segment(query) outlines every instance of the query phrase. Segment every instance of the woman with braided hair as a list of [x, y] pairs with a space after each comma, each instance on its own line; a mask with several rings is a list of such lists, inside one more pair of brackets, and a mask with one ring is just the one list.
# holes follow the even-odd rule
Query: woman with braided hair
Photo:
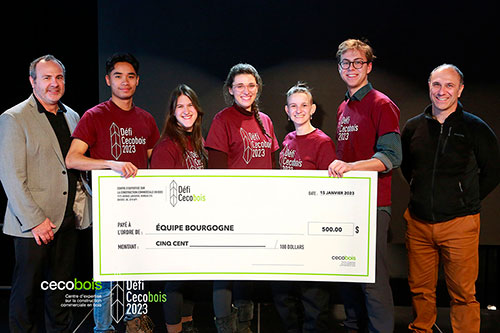
[[[226, 101], [230, 106], [217, 113], [212, 122], [205, 145], [207, 149], [209, 158], [208, 167], [214, 169], [270, 169], [276, 167], [275, 153], [279, 148], [275, 135], [273, 125], [269, 117], [265, 114], [259, 111], [258, 102], [262, 89], [262, 80], [256, 69], [252, 65], [240, 63], [232, 67], [224, 84], [223, 91]], [[253, 304], [249, 297], [251, 284], [238, 281], [214, 281], [213, 299], [216, 325], [219, 333], [231, 332], [251, 332], [250, 325], [253, 315]], [[233, 308], [232, 302], [233, 297], [235, 308]]]

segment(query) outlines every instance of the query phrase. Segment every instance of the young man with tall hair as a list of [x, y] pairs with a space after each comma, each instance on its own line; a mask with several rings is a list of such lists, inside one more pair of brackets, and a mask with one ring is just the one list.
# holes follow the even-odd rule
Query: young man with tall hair
[[[126, 178], [133, 177], [137, 174], [138, 169], [146, 169], [153, 148], [159, 138], [159, 132], [154, 119], [151, 114], [133, 104], [133, 97], [139, 82], [139, 63], [133, 55], [127, 53], [112, 55], [106, 62], [106, 83], [111, 89], [111, 98], [86, 111], [72, 136], [73, 140], [66, 159], [68, 168], [83, 170], [110, 169], [117, 172]], [[96, 295], [101, 301], [94, 308], [95, 332], [105, 332], [113, 329], [110, 311], [111, 282], [101, 282], [102, 288], [96, 291]], [[131, 326], [141, 327], [140, 318], [136, 317], [127, 322], [127, 332], [140, 332]], [[90, 158], [85, 155], [88, 149], [90, 153]]]
[[372, 69], [374, 56], [372, 48], [365, 42], [355, 39], [349, 39], [339, 45], [337, 53], [338, 69], [340, 76], [347, 86], [347, 93], [337, 112], [337, 159], [329, 165], [329, 176], [342, 177], [344, 173], [352, 170], [361, 171], [378, 171], [376, 261], [376, 272], [375, 283], [345, 283], [341, 285], [340, 290], [343, 297], [346, 315], [345, 326], [349, 332], [363, 331], [367, 329], [371, 332], [392, 332], [394, 328], [394, 308], [391, 288], [389, 282], [389, 275], [387, 257], [387, 239], [391, 215], [391, 188], [392, 170], [400, 165], [402, 157], [399, 124], [400, 112], [397, 106], [384, 94], [374, 89], [368, 81], [368, 76]]

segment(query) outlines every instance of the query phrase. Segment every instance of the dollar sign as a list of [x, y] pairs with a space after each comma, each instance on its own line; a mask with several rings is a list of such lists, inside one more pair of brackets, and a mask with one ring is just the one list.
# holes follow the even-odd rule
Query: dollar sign
[[356, 226], [355, 229], [356, 234], [360, 233], [359, 232], [359, 226]]

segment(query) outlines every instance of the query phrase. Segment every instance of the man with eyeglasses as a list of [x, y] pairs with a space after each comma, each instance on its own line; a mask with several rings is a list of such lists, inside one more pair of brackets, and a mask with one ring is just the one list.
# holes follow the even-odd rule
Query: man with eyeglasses
[[392, 169], [399, 167], [402, 157], [399, 124], [400, 112], [397, 106], [384, 94], [374, 89], [368, 81], [368, 74], [372, 71], [373, 52], [371, 47], [363, 41], [355, 39], [348, 39], [340, 44], [337, 51], [338, 71], [347, 88], [347, 93], [337, 112], [337, 159], [329, 165], [329, 176], [342, 177], [344, 173], [352, 170], [363, 171], [378, 171], [376, 259], [376, 272], [375, 283], [343, 283], [338, 287], [344, 301], [346, 316], [344, 324], [348, 332], [368, 331], [373, 332], [392, 332], [394, 328], [394, 309], [391, 288], [389, 284], [389, 275], [387, 259], [387, 238], [391, 216], [391, 185]]
[[436, 288], [439, 263], [443, 264], [450, 300], [450, 319], [453, 332], [480, 332], [480, 305], [475, 296], [475, 285], [479, 268], [479, 242], [481, 202], [500, 182], [500, 155], [497, 138], [491, 128], [477, 116], [464, 111], [459, 99], [464, 88], [463, 74], [455, 65], [444, 64], [437, 67], [431, 72], [428, 82], [431, 103], [424, 111], [407, 122], [402, 132], [402, 141], [404, 161], [401, 166], [402, 173], [411, 186], [410, 203], [403, 217], [407, 220], [406, 245], [408, 251], [409, 273], [408, 280], [412, 297], [412, 302], [415, 318], [408, 326], [412, 332], [431, 332], [437, 316], [436, 303]]

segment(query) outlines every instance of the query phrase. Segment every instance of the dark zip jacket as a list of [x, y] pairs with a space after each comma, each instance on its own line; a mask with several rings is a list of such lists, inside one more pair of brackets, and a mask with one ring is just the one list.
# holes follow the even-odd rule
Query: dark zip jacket
[[480, 118], [470, 113], [464, 111], [460, 102], [455, 112], [451, 113], [442, 125], [432, 117], [432, 107], [428, 106], [423, 113], [409, 120], [403, 129], [402, 136], [403, 159], [401, 169], [404, 176], [410, 185], [410, 198], [409, 209], [412, 216], [430, 223], [443, 222], [458, 217], [479, 213], [481, 201], [496, 187], [500, 180], [500, 156], [497, 138], [491, 128]]

